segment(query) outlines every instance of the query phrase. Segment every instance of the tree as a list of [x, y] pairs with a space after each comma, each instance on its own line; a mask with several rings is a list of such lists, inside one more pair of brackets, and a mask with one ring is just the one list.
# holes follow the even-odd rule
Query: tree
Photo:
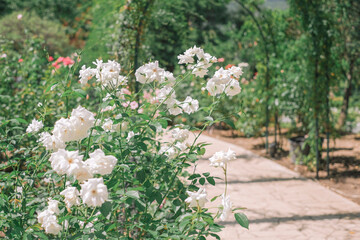
[[359, 69], [358, 66], [360, 54], [360, 32], [355, 29], [360, 29], [360, 2], [355, 0], [349, 0], [343, 1], [337, 0], [332, 3], [336, 18], [336, 44], [335, 53], [341, 61], [337, 64], [340, 69], [340, 74], [345, 81], [345, 86], [343, 94], [343, 103], [342, 103], [340, 115], [337, 122], [337, 128], [341, 129], [344, 127], [347, 116], [350, 98], [352, 94], [352, 90], [354, 83], [358, 78], [358, 73]]

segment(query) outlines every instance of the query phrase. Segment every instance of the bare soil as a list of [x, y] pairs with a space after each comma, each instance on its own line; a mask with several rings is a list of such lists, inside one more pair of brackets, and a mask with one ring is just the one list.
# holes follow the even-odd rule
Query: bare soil
[[[306, 166], [292, 163], [289, 154], [290, 145], [287, 138], [285, 137], [278, 138], [280, 149], [278, 149], [274, 157], [272, 157], [266, 153], [265, 146], [265, 137], [253, 137], [249, 138], [239, 136], [240, 134], [233, 130], [224, 130], [212, 129], [209, 131], [205, 132], [205, 134], [225, 141], [234, 144], [238, 145], [259, 155], [273, 160], [279, 164], [284, 166], [294, 171], [299, 172], [302, 176], [313, 179], [317, 181], [324, 186], [357, 203], [360, 204], [360, 136], [352, 134], [346, 135], [336, 139], [335, 142], [332, 138], [330, 141], [330, 173], [328, 178], [327, 175], [325, 164], [321, 164], [321, 169], [319, 173], [319, 179], [315, 179], [316, 175], [315, 169], [310, 169]], [[323, 146], [322, 159], [326, 159], [326, 141], [324, 141]], [[274, 136], [269, 136], [269, 143], [274, 142]]]

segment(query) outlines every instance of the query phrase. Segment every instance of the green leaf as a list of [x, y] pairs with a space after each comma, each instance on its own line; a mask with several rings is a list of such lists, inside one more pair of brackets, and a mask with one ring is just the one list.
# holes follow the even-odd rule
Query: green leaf
[[76, 233], [75, 235], [67, 239], [71, 240], [78, 239], [84, 234], [82, 233]]
[[213, 177], [209, 177], [205, 179], [212, 185], [215, 185], [215, 181]]
[[145, 207], [145, 203], [143, 203], [143, 202], [139, 200], [135, 200], [135, 204], [138, 210], [143, 211], [144, 211]]
[[223, 121], [231, 127], [231, 128], [235, 129], [236, 128], [232, 120], [228, 119], [226, 119]]
[[117, 167], [121, 168], [128, 171], [130, 170], [130, 167], [128, 165], [124, 164], [119, 164], [121, 165], [117, 165]]
[[106, 217], [108, 216], [112, 209], [112, 204], [109, 202], [105, 202], [105, 204], [104, 202], [100, 208], [100, 211], [103, 216]]
[[107, 236], [106, 236], [100, 231], [96, 232], [95, 231], [95, 236], [99, 239], [107, 239]]
[[214, 237], [218, 240], [220, 240], [220, 238], [217, 234], [211, 233], [209, 234]]
[[51, 84], [46, 88], [45, 92], [47, 92], [55, 85], [59, 83], [56, 82], [52, 84]]
[[159, 192], [155, 192], [155, 196], [154, 196], [157, 203], [160, 204], [161, 204], [163, 199], [161, 193]]
[[9, 151], [13, 151], [14, 150], [14, 146], [12, 144], [8, 144], [7, 147], [8, 152]]
[[151, 120], [149, 116], [145, 114], [139, 114], [138, 116], [143, 119], [146, 120]]
[[95, 129], [95, 130], [100, 132], [105, 130], [100, 126], [96, 126], [92, 128]]
[[156, 126], [152, 125], [149, 125], [149, 126], [156, 134]]
[[42, 239], [49, 239], [44, 233], [40, 232], [34, 232], [34, 234], [38, 236]]
[[28, 124], [28, 122], [24, 119], [20, 118], [16, 118], [17, 121], [21, 123]]
[[203, 176], [208, 177], [211, 175], [209, 174], [211, 173], [207, 172], [202, 174]]
[[136, 144], [141, 148], [139, 149], [141, 149], [146, 152], [147, 150], [147, 145], [142, 142], [140, 142]]
[[76, 89], [73, 93], [73, 95], [78, 96], [84, 98], [85, 98], [87, 94], [84, 90], [80, 89]]
[[62, 95], [62, 97], [65, 97], [71, 95], [72, 91], [73, 90], [66, 90]]
[[113, 223], [113, 224], [107, 227], [106, 230], [106, 231], [110, 231], [116, 227], [116, 223]]
[[180, 200], [176, 199], [173, 201], [173, 205], [178, 206], [180, 206], [182, 203]]
[[183, 232], [185, 228], [190, 222], [191, 221], [187, 219], [182, 221], [181, 222], [179, 225], [179, 229], [182, 233]]
[[100, 222], [99, 222], [95, 224], [94, 227], [95, 230], [99, 231], [103, 230], [104, 224]]
[[131, 198], [139, 199], [140, 197], [138, 191], [129, 191], [125, 193], [125, 195]]
[[247, 229], [249, 229], [249, 221], [246, 215], [242, 213], [235, 213], [234, 216], [237, 222], [243, 227]]
[[203, 185], [205, 184], [205, 178], [200, 178], [199, 181], [200, 184]]
[[206, 151], [206, 149], [205, 148], [201, 148], [196, 152], [200, 155], [204, 155]]
[[208, 116], [203, 119], [211, 122], [214, 120], [211, 116], [210, 116]]
[[210, 200], [212, 202], [216, 200], [220, 195], [218, 195], [214, 197]]
[[199, 174], [193, 174], [187, 179], [190, 180], [197, 178], [202, 176]]
[[160, 119], [157, 121], [161, 124], [162, 128], [166, 129], [168, 125], [168, 121], [164, 119]]

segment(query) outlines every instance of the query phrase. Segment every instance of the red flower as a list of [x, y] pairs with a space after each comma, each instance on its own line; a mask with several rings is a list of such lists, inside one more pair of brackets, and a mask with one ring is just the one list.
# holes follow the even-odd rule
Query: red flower
[[225, 66], [225, 69], [228, 69], [236, 65], [232, 64], [227, 64], [229, 65]]
[[218, 62], [224, 62], [225, 59], [223, 58], [218, 58]]
[[23, 59], [21, 57], [18, 61], [19, 63], [23, 62]]
[[50, 61], [50, 62], [54, 60], [55, 59], [51, 56], [49, 56], [48, 61]]

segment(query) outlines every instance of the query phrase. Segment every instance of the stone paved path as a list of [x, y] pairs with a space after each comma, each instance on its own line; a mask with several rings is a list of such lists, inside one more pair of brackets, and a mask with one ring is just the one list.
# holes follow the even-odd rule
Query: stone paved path
[[[298, 174], [270, 160], [256, 155], [238, 146], [207, 136], [201, 136], [197, 141], [213, 143], [208, 148], [203, 160], [198, 161], [197, 172], [210, 172], [216, 176], [223, 177], [221, 169], [210, 167], [208, 159], [216, 152], [230, 148], [236, 152], [238, 160], [230, 162], [228, 172], [228, 190], [234, 206], [247, 208], [244, 212], [250, 220], [250, 226], [249, 230], [241, 228], [232, 216], [225, 222], [226, 228], [221, 234], [222, 239], [228, 240], [245, 239], [286, 240], [309, 239], [319, 240], [328, 239], [340, 240], [351, 239], [360, 239], [360, 206], [322, 186], [317, 182], [303, 178]], [[224, 181], [218, 180], [216, 186], [206, 185], [209, 198], [222, 193], [224, 188]]]

